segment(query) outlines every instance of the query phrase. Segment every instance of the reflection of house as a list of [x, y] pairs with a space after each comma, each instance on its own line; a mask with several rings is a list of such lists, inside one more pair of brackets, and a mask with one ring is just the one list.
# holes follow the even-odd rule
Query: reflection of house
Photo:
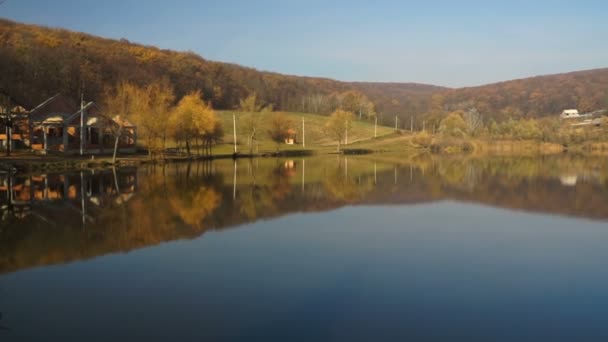
[[46, 175], [16, 175], [4, 174], [0, 175], [0, 204], [2, 216], [17, 214], [18, 217], [24, 217], [34, 208], [40, 208], [40, 204], [64, 204], [69, 208], [77, 208], [81, 210], [85, 210], [82, 200], [85, 200], [88, 209], [100, 208], [115, 204], [123, 204], [129, 201], [137, 189], [137, 174], [136, 169], [124, 168], [114, 172], [106, 170], [93, 173], [54, 174]]
[[293, 160], [286, 160], [284, 164], [284, 168], [285, 174], [291, 177], [291, 176], [295, 176], [297, 173], [296, 162]]
[[[90, 102], [81, 109], [70, 99], [59, 94], [50, 98], [27, 113], [24, 119], [20, 119], [19, 123], [13, 125], [12, 140], [16, 147], [29, 148], [46, 153], [50, 151], [54, 151], [74, 154], [79, 153], [81, 144], [81, 136], [84, 140], [83, 152], [88, 154], [109, 152], [113, 150], [114, 142], [114, 133], [120, 125], [124, 126], [119, 146], [120, 152], [135, 152], [135, 146], [137, 137], [136, 128], [132, 123], [103, 115], [95, 103]], [[6, 146], [6, 135], [0, 135], [0, 139]], [[84, 129], [81, 133], [81, 125]], [[14, 143], [20, 140], [19, 144]]]
[[296, 140], [297, 136], [297, 132], [293, 129], [291, 129], [291, 128], [287, 130], [287, 135], [285, 139], [285, 143], [291, 145], [292, 145], [298, 142]]
[[576, 185], [578, 180], [578, 176], [575, 174], [571, 175], [564, 175], [560, 177], [560, 181], [563, 186], [574, 186]]

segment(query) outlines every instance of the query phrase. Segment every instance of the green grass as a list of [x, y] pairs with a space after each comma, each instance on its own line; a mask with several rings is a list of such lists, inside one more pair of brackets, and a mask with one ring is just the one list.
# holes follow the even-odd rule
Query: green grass
[[[307, 113], [296, 113], [286, 112], [286, 116], [292, 122], [292, 126], [298, 133], [297, 144], [293, 145], [280, 144], [280, 150], [299, 150], [303, 149], [301, 136], [302, 126], [302, 118], [304, 118], [305, 126], [306, 149], [318, 151], [331, 151], [335, 149], [336, 143], [326, 132], [325, 124], [328, 120], [328, 116], [319, 115]], [[233, 112], [236, 116], [237, 124], [237, 134], [238, 150], [245, 152], [249, 151], [249, 147], [247, 144], [247, 133], [239, 122], [249, 113], [234, 111], [217, 111], [217, 115], [221, 121], [225, 131], [224, 144], [216, 147], [214, 152], [219, 153], [228, 153], [232, 152], [233, 132], [233, 125], [232, 118]], [[349, 144], [358, 143], [369, 140], [374, 138], [374, 123], [369, 121], [359, 121], [357, 118], [353, 123], [352, 128], [349, 132]], [[259, 130], [258, 140], [259, 146], [259, 152], [276, 151], [276, 145], [268, 136], [267, 132], [271, 122], [274, 113], [269, 113], [265, 114], [259, 113], [262, 115]], [[394, 132], [392, 128], [378, 125], [377, 130], [377, 136], [379, 137], [388, 135]]]

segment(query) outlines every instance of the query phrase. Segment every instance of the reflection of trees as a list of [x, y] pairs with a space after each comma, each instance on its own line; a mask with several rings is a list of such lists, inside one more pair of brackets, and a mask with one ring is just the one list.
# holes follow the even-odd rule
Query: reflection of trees
[[282, 165], [278, 165], [271, 171], [272, 177], [272, 184], [271, 191], [273, 199], [277, 200], [281, 200], [285, 198], [291, 191], [291, 186], [289, 182], [289, 171], [286, 167]]
[[364, 195], [374, 188], [374, 178], [366, 176], [364, 177], [360, 177], [348, 176], [348, 164], [340, 162], [336, 168], [329, 171], [323, 182], [324, 187], [326, 191], [326, 195], [334, 200], [351, 202], [362, 199]]
[[289, 181], [290, 171], [286, 169], [284, 165], [277, 163], [269, 170], [260, 170], [256, 168], [251, 169], [252, 174], [250, 184], [245, 185], [245, 189], [240, 192], [237, 200], [236, 205], [240, 213], [250, 220], [256, 220], [259, 216], [276, 214], [278, 210], [278, 204], [283, 200], [291, 193], [292, 187]]
[[[270, 218], [293, 212], [328, 210], [347, 204], [418, 203], [446, 199], [483, 203], [503, 207], [597, 218], [608, 218], [605, 206], [608, 201], [608, 160], [591, 159], [574, 156], [559, 156], [540, 158], [469, 158], [429, 156], [389, 162], [377, 162], [377, 184], [374, 183], [374, 160], [349, 156], [348, 165], [342, 157], [306, 160], [306, 190], [300, 190], [301, 168], [286, 165], [274, 159], [260, 159], [251, 163], [249, 172], [239, 172], [236, 200], [232, 200], [233, 182], [224, 183], [224, 177], [233, 178], [233, 160], [219, 160], [212, 163], [180, 164], [140, 168], [135, 174], [126, 176], [116, 192], [115, 179], [104, 180], [112, 174], [95, 174], [96, 179], [85, 180], [90, 189], [103, 189], [107, 196], [94, 196], [97, 204], [87, 203], [87, 227], [82, 226], [78, 183], [81, 177], [50, 177], [48, 191], [33, 186], [34, 195], [47, 193], [50, 199], [42, 203], [34, 203], [26, 216], [11, 215], [0, 226], [0, 273], [38, 265], [53, 264], [154, 245], [171, 240], [197, 237], [209, 229], [222, 229], [264, 218]], [[559, 179], [563, 172], [579, 175], [575, 188], [562, 186]], [[139, 180], [127, 193], [123, 187], [133, 175]], [[67, 197], [61, 198], [54, 190], [63, 190]], [[69, 182], [61, 186], [55, 183], [63, 179]], [[21, 193], [15, 193], [15, 198], [21, 198]]]
[[173, 210], [179, 215], [184, 223], [202, 229], [202, 221], [218, 207], [221, 201], [221, 194], [211, 188], [201, 186], [198, 190], [182, 189], [186, 191], [173, 190], [169, 197], [169, 201]]

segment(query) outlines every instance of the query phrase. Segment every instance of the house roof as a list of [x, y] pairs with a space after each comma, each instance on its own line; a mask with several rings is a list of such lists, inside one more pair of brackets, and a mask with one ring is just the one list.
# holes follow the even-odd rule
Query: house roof
[[41, 122], [42, 125], [56, 125], [63, 124], [64, 120], [64, 118], [60, 116], [50, 116]]
[[89, 102], [81, 108], [71, 99], [60, 94], [57, 94], [40, 104], [29, 112], [31, 121], [37, 124], [58, 125], [56, 124], [80, 125], [80, 117], [83, 110], [86, 115], [86, 126], [96, 126], [103, 122], [112, 122], [123, 125], [125, 127], [136, 127], [130, 121], [122, 119], [118, 116], [111, 118], [103, 114], [95, 102]]
[[118, 115], [114, 117], [113, 120], [114, 121], [120, 125], [121, 125], [124, 127], [136, 127], [136, 125], [135, 125], [127, 119], [123, 119]]
[[74, 101], [67, 97], [60, 94], [58, 94], [43, 102], [31, 110], [29, 114], [32, 121], [37, 122], [42, 122], [48, 118], [52, 116], [61, 116], [64, 120], [67, 118], [78, 109]]
[[81, 108], [80, 107], [77, 111], [66, 118], [66, 122], [69, 124], [80, 124], [80, 115], [83, 110], [87, 117], [87, 120], [89, 120], [91, 116], [95, 116], [95, 117], [99, 116], [99, 110], [97, 106], [94, 102], [89, 102]]

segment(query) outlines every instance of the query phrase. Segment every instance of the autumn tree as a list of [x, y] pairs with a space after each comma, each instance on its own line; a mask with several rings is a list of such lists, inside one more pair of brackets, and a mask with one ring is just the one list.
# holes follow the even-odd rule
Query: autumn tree
[[253, 93], [244, 99], [239, 100], [239, 110], [243, 112], [259, 112], [263, 109], [263, 105], [258, 103], [257, 93]]
[[115, 164], [120, 140], [124, 132], [124, 124], [132, 119], [141, 112], [147, 110], [147, 98], [144, 90], [128, 82], [121, 82], [114, 88], [110, 88], [106, 89], [101, 105], [104, 112], [110, 120], [115, 118], [114, 123], [110, 128], [115, 140], [114, 145], [112, 162]]
[[197, 135], [200, 136], [205, 147], [205, 154], [211, 154], [211, 143], [218, 140], [217, 135], [219, 134], [223, 134], [223, 130], [215, 112], [210, 104], [206, 104], [199, 98], [200, 103], [196, 106], [200, 109], [195, 112], [193, 123], [197, 131]]
[[260, 129], [262, 118], [273, 111], [273, 106], [271, 105], [264, 106], [257, 103], [257, 96], [255, 93], [248, 96], [247, 98], [240, 100], [240, 104], [239, 109], [245, 113], [241, 121], [241, 127], [247, 136], [247, 142], [250, 149], [250, 153], [252, 153], [254, 144], [257, 141]]
[[150, 83], [139, 95], [141, 99], [138, 99], [141, 109], [135, 113], [134, 118], [138, 128], [145, 140], [150, 158], [159, 153], [163, 152], [166, 145], [166, 140], [170, 132], [169, 118], [172, 111], [171, 107], [174, 99], [173, 89], [167, 80]]
[[483, 122], [482, 117], [477, 108], [471, 107], [463, 112], [463, 119], [466, 124], [466, 129], [467, 133], [471, 136], [475, 136], [483, 126]]
[[169, 120], [169, 125], [171, 129], [171, 136], [179, 146], [183, 142], [186, 147], [186, 152], [189, 157], [192, 153], [192, 143], [196, 137], [197, 133], [197, 128], [193, 125], [195, 112], [191, 99], [192, 96], [188, 95], [181, 99], [173, 111]]
[[326, 124], [326, 127], [328, 131], [328, 134], [332, 136], [337, 142], [337, 151], [340, 152], [340, 147], [342, 142], [347, 136], [349, 130], [350, 130], [354, 116], [351, 112], [340, 109], [331, 114], [330, 118]]
[[185, 143], [188, 156], [191, 156], [191, 144], [194, 139], [201, 138], [206, 133], [210, 132], [214, 129], [217, 119], [212, 109], [202, 100], [200, 91], [196, 91], [188, 94], [183, 97], [175, 108], [171, 116], [170, 123], [172, 136], [177, 142], [182, 141]]
[[223, 140], [224, 134], [224, 130], [221, 122], [218, 119], [215, 123], [214, 127], [211, 131], [207, 131], [203, 134], [202, 138], [206, 155], [212, 155], [212, 150], [213, 146], [219, 143]]
[[467, 126], [461, 114], [461, 110], [456, 112], [452, 112], [445, 118], [441, 121], [439, 131], [442, 135], [446, 136], [455, 137], [464, 137], [466, 134]]
[[441, 121], [445, 116], [445, 110], [444, 105], [445, 99], [442, 95], [434, 94], [431, 98], [429, 109], [424, 115], [424, 120], [426, 120], [428, 127], [431, 127], [433, 132], [439, 126]]
[[370, 118], [376, 116], [375, 106], [373, 102], [369, 100], [366, 95], [358, 91], [348, 91], [343, 93], [338, 96], [339, 104], [339, 108], [343, 110], [348, 112], [355, 113], [358, 117], [360, 119], [365, 116], [366, 118]]
[[292, 125], [291, 120], [289, 120], [285, 114], [281, 112], [277, 112], [279, 113], [274, 114], [271, 120], [270, 125], [267, 132], [272, 141], [276, 143], [277, 151], [278, 152], [280, 148], [280, 144], [285, 142], [285, 140], [288, 136], [288, 132]]

